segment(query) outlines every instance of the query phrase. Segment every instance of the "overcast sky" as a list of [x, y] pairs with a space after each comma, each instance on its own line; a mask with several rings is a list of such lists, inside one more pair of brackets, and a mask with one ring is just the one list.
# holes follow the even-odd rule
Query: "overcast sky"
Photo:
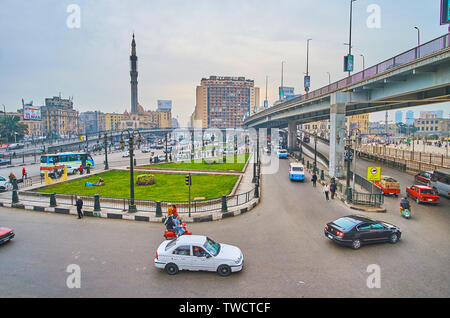
[[[73, 95], [76, 108], [81, 111], [98, 110], [105, 112], [122, 112], [130, 109], [130, 89], [129, 58], [132, 33], [136, 35], [139, 78], [138, 91], [139, 103], [149, 110], [155, 110], [158, 98], [173, 100], [173, 115], [184, 127], [195, 107], [195, 88], [202, 78], [212, 75], [227, 76], [244, 76], [255, 81], [255, 85], [261, 88], [261, 104], [265, 96], [265, 77], [269, 76], [268, 95], [269, 105], [278, 99], [278, 89], [281, 79], [281, 61], [285, 61], [284, 85], [295, 87], [297, 94], [303, 85], [303, 76], [306, 71], [306, 39], [311, 38], [309, 68], [312, 90], [328, 84], [327, 72], [331, 72], [331, 80], [335, 81], [345, 77], [343, 70], [343, 57], [347, 52], [350, 0], [102, 0], [66, 1], [62, 0], [0, 0], [0, 105], [5, 103], [7, 111], [15, 111], [21, 107], [21, 99], [33, 100], [35, 105], [42, 105], [45, 98], [60, 94], [65, 98]], [[439, 12], [440, 0], [357, 0], [354, 4], [352, 43], [356, 72], [363, 68], [360, 54], [364, 54], [366, 68], [416, 46], [417, 36], [416, 26], [420, 27], [422, 43], [447, 33], [448, 27], [439, 25]], [[68, 9], [69, 4], [78, 4], [81, 10], [81, 28], [67, 27]], [[366, 11], [370, 4], [377, 4], [381, 10], [381, 28], [368, 28], [367, 20], [371, 13]], [[413, 111], [443, 109], [445, 117], [449, 117], [449, 103], [417, 108]], [[371, 120], [383, 120], [383, 112], [371, 115]]]

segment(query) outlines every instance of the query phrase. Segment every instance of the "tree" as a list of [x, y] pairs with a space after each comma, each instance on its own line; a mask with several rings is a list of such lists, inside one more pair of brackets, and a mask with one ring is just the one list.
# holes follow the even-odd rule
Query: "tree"
[[23, 138], [24, 135], [28, 133], [28, 129], [26, 124], [20, 122], [20, 118], [16, 116], [0, 116], [0, 133], [2, 141], [9, 143], [15, 141], [15, 134], [17, 134], [17, 138], [19, 139]]

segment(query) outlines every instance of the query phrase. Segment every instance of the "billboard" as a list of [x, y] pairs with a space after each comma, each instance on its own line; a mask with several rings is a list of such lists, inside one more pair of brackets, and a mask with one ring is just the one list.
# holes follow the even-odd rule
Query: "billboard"
[[354, 63], [353, 64], [354, 58], [354, 56], [352, 55], [346, 55], [344, 58], [344, 72], [351, 72], [353, 71], [353, 67]]
[[441, 0], [441, 16], [440, 23], [441, 25], [448, 24], [450, 23], [450, 0]]
[[25, 105], [24, 104], [23, 111], [23, 119], [26, 120], [41, 120], [41, 109], [39, 106]]
[[295, 95], [294, 91], [294, 87], [279, 87], [279, 90], [280, 100], [283, 101], [287, 100], [287, 98]]
[[171, 111], [172, 105], [172, 101], [170, 100], [158, 100], [157, 103], [157, 110], [160, 111]]

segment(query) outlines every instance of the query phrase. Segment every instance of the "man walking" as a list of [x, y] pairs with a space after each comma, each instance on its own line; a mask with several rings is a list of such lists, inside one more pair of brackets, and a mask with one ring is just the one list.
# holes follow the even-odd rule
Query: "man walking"
[[323, 192], [324, 191], [327, 202], [329, 199], [329, 195], [330, 187], [326, 182], [323, 188]]
[[311, 180], [313, 183], [313, 187], [316, 187], [317, 176], [316, 173], [314, 173]]
[[82, 210], [83, 204], [83, 202], [81, 198], [79, 197], [77, 197], [76, 204], [78, 216], [78, 219], [81, 219], [83, 216]]
[[334, 199], [335, 194], [337, 187], [335, 183], [331, 183], [330, 186], [331, 199]]

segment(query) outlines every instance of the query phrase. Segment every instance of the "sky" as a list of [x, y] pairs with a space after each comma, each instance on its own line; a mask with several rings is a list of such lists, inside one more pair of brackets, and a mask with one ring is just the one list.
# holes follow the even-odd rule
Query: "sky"
[[[281, 81], [281, 62], [284, 61], [284, 86], [295, 87], [296, 93], [303, 92], [303, 77], [306, 70], [306, 40], [310, 38], [309, 69], [312, 90], [328, 85], [328, 71], [333, 82], [345, 77], [343, 70], [343, 57], [348, 52], [349, 22], [350, 0], [118, 0], [0, 0], [0, 105], [5, 105], [7, 111], [15, 111], [20, 108], [22, 98], [27, 102], [33, 100], [35, 105], [43, 105], [45, 98], [60, 95], [65, 98], [73, 95], [75, 108], [81, 111], [96, 110], [121, 113], [131, 108], [129, 62], [132, 33], [136, 36], [139, 75], [138, 94], [139, 103], [147, 110], [155, 110], [159, 98], [173, 100], [172, 114], [185, 127], [195, 107], [195, 90], [202, 78], [212, 76], [244, 76], [255, 81], [255, 85], [261, 89], [261, 105], [265, 97], [265, 82], [268, 75], [268, 99], [270, 105], [278, 99], [278, 87]], [[364, 54], [366, 68], [407, 50], [417, 45], [417, 31], [414, 26], [420, 27], [421, 44], [447, 33], [448, 27], [439, 25], [440, 0], [357, 0], [353, 5], [352, 45], [355, 58], [355, 72], [363, 69], [360, 54]], [[423, 110], [444, 110], [444, 117], [449, 117], [450, 103], [413, 108], [417, 116]], [[75, 3], [80, 10], [79, 28], [69, 27], [73, 12], [67, 8]], [[379, 27], [369, 27], [367, 20], [373, 16], [370, 5], [379, 7]], [[371, 121], [384, 120], [384, 112], [370, 114]], [[389, 113], [389, 120], [394, 120], [394, 110]]]

